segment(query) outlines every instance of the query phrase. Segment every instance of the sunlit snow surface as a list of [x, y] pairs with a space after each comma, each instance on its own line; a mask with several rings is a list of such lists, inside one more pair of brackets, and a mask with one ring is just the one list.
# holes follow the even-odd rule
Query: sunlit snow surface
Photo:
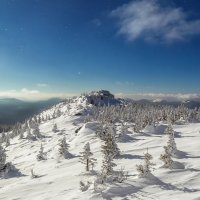
[[[50, 200], [93, 199], [121, 199], [126, 200], [130, 199], [163, 200], [178, 200], [183, 199], [192, 200], [196, 200], [200, 199], [200, 124], [176, 125], [172, 128], [176, 131], [175, 136], [176, 143], [179, 151], [177, 158], [174, 158], [175, 164], [175, 169], [171, 170], [162, 168], [162, 164], [159, 158], [167, 139], [163, 132], [163, 123], [155, 129], [152, 127], [147, 127], [144, 132], [139, 134], [134, 133], [130, 127], [129, 129], [130, 133], [122, 140], [118, 144], [122, 152], [121, 158], [114, 160], [117, 165], [116, 169], [123, 167], [128, 171], [128, 179], [123, 183], [115, 183], [110, 185], [106, 185], [104, 189], [101, 193], [94, 192], [92, 184], [89, 190], [84, 192], [80, 191], [79, 186], [80, 180], [87, 181], [94, 181], [96, 175], [84, 175], [85, 168], [79, 161], [79, 154], [82, 150], [84, 145], [89, 141], [94, 157], [98, 159], [98, 164], [94, 169], [99, 172], [101, 168], [102, 157], [100, 148], [101, 144], [100, 139], [96, 137], [95, 132], [97, 122], [84, 123], [82, 116], [73, 116], [79, 111], [87, 112], [91, 107], [84, 101], [77, 102], [71, 103], [70, 107], [61, 103], [57, 105], [63, 113], [60, 117], [46, 122], [42, 122], [40, 129], [45, 138], [36, 141], [20, 140], [17, 138], [11, 139], [11, 145], [6, 148], [7, 161], [11, 161], [22, 174], [6, 179], [0, 179], [0, 200]], [[144, 179], [137, 178], [136, 164], [140, 164], [148, 146], [149, 154], [153, 154], [155, 166], [151, 177]], [[65, 135], [70, 146], [70, 152], [75, 156], [71, 160], [58, 158], [58, 142]], [[41, 142], [48, 157], [46, 161], [37, 162], [36, 157], [40, 147]], [[33, 179], [29, 176], [31, 168], [40, 178]], [[57, 133], [53, 133], [51, 129], [56, 122], [59, 130]], [[47, 111], [42, 114], [53, 113], [55, 107]], [[74, 132], [80, 127], [82, 127], [78, 133]]]

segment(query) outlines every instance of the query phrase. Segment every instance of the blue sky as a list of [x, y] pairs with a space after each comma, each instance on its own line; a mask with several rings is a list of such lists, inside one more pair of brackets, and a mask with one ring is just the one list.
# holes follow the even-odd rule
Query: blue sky
[[54, 96], [67, 96], [98, 89], [107, 89], [118, 95], [133, 96], [137, 94], [175, 94], [179, 93], [186, 94], [200, 94], [200, 4], [199, 0], [113, 0], [23, 0], [0, 0], [0, 96], [8, 96], [33, 99], [46, 98]]

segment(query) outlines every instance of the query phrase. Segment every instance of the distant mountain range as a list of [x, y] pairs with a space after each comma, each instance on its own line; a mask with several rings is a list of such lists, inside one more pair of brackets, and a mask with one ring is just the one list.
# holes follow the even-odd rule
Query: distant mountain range
[[143, 99], [139, 100], [135, 100], [129, 99], [129, 101], [137, 103], [145, 104], [160, 105], [165, 105], [179, 107], [177, 106], [183, 105], [187, 107], [188, 108], [194, 109], [195, 108], [199, 108], [200, 106], [200, 100], [195, 100], [179, 101], [174, 101], [158, 100], [159, 99], [153, 100]]
[[17, 122], [21, 122], [23, 121], [27, 118], [35, 114], [37, 114], [41, 112], [41, 111], [51, 107], [52, 106], [60, 102], [62, 100], [58, 98], [52, 98], [52, 99], [34, 102], [23, 101], [18, 99], [12, 98], [0, 98], [0, 125], [9, 125], [13, 124]]
[[[28, 118], [29, 117], [39, 113], [44, 110], [49, 108], [58, 103], [62, 101], [62, 99], [58, 98], [54, 98], [47, 100], [40, 101], [34, 102], [23, 101], [18, 99], [12, 98], [0, 98], [0, 125], [11, 125], [16, 123], [17, 122], [21, 122]], [[138, 100], [128, 99], [114, 99], [114, 95], [113, 97], [113, 101], [115, 100], [119, 103], [122, 104], [126, 104], [129, 102], [133, 102], [142, 104], [161, 105], [165, 105], [174, 106], [176, 107], [181, 105], [182, 104], [189, 108], [193, 109], [194, 108], [200, 108], [200, 100], [197, 99], [185, 101], [184, 102], [180, 101], [168, 101], [160, 99], [150, 100], [144, 99]], [[104, 95], [105, 96], [106, 98], [108, 97]]]

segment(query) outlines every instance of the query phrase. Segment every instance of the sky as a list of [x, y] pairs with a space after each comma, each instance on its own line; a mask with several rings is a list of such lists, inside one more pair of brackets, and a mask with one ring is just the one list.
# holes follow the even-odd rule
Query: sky
[[24, 99], [43, 99], [57, 96], [62, 97], [77, 95], [82, 92], [103, 89], [107, 89], [118, 96], [139, 97], [144, 98], [149, 97], [162, 98], [166, 96], [193, 97], [200, 94], [200, 0], [194, 0], [79, 0], [0, 0], [0, 97], [12, 97]]

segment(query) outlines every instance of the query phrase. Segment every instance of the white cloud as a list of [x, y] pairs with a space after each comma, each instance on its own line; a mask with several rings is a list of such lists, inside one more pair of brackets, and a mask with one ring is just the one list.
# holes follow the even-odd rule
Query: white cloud
[[133, 41], [139, 38], [142, 38], [147, 41], [153, 41], [157, 40], [167, 42], [171, 42], [177, 40], [183, 40], [188, 39], [188, 37], [200, 34], [200, 19], [192, 20], [189, 19], [189, 15], [180, 8], [166, 7], [162, 7], [158, 2], [158, 0], [143, 0], [139, 1], [137, 0], [124, 5], [111, 12], [111, 15], [119, 20], [119, 29], [118, 34], [125, 35], [128, 40]]
[[158, 99], [170, 101], [183, 101], [187, 100], [196, 99], [200, 100], [200, 94], [194, 93], [190, 93], [186, 94], [180, 93], [175, 94], [171, 93], [131, 93], [127, 94], [123, 93], [116, 93], [118, 94], [114, 94], [118, 97], [124, 97], [131, 98], [137, 100], [143, 99], [154, 100]]
[[66, 93], [49, 93], [41, 92], [37, 90], [30, 90], [26, 88], [22, 88], [21, 90], [14, 90], [0, 91], [0, 97], [16, 98], [26, 100], [38, 100], [47, 99], [55, 97], [65, 98], [75, 96], [78, 94]]
[[45, 83], [39, 83], [38, 82], [37, 87], [47, 87], [49, 85]]
[[116, 81], [115, 84], [119, 86], [133, 86], [135, 84], [133, 82], [125, 81]]
[[30, 90], [26, 88], [22, 88], [21, 91], [21, 93], [28, 94], [36, 94], [41, 93], [37, 90]]

